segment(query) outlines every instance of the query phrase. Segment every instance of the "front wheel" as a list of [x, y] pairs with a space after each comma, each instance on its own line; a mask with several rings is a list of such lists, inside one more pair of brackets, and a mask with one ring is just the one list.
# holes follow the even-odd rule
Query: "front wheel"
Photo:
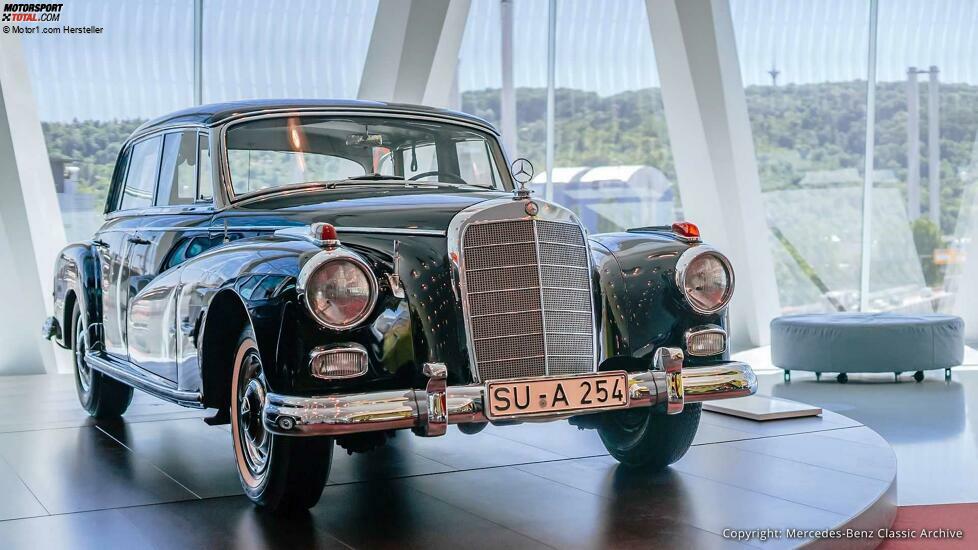
[[629, 467], [642, 467], [660, 471], [683, 457], [691, 445], [697, 430], [701, 413], [701, 403], [685, 404], [683, 412], [673, 415], [668, 415], [643, 408], [605, 413], [598, 428], [599, 435], [608, 452], [622, 464]]
[[122, 415], [130, 405], [133, 395], [133, 389], [129, 386], [93, 369], [87, 362], [88, 345], [87, 326], [82, 315], [80, 305], [76, 302], [73, 309], [71, 329], [73, 333], [71, 343], [77, 395], [80, 403], [89, 415], [98, 419], [114, 418]]
[[306, 509], [315, 505], [320, 498], [330, 471], [333, 448], [333, 439], [314, 437], [304, 438], [279, 436], [265, 430], [261, 419], [267, 393], [261, 358], [252, 332], [246, 329], [240, 336], [234, 360], [230, 409], [233, 448], [240, 481], [245, 494], [256, 504], [272, 511]]

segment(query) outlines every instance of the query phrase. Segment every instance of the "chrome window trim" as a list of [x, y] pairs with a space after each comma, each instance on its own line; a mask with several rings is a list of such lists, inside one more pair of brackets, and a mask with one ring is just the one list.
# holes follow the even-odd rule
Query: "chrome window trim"
[[[235, 195], [231, 178], [227, 152], [227, 132], [233, 126], [251, 121], [272, 118], [286, 118], [296, 116], [371, 116], [379, 118], [394, 118], [414, 120], [426, 120], [471, 128], [488, 134], [494, 143], [493, 157], [497, 164], [503, 163], [496, 167], [501, 179], [505, 177], [509, 180], [511, 188], [516, 188], [507, 165], [508, 159], [498, 139], [500, 135], [497, 130], [490, 125], [485, 125], [447, 115], [435, 113], [417, 113], [395, 109], [343, 107], [334, 109], [316, 107], [312, 108], [290, 108], [270, 109], [233, 115], [209, 127], [219, 127], [220, 162], [219, 166], [223, 174], [221, 184], [228, 207], [249, 199], [247, 195]], [[501, 189], [474, 186], [481, 190], [491, 190], [506, 191], [504, 181], [500, 181]]]
[[[688, 306], [697, 313], [707, 315], [717, 313], [728, 305], [733, 295], [735, 287], [735, 274], [729, 259], [713, 247], [706, 245], [697, 245], [691, 247], [682, 253], [677, 261], [676, 268], [675, 283]], [[721, 303], [716, 307], [708, 309], [697, 306], [688, 297], [685, 287], [685, 279], [686, 273], [691, 263], [700, 256], [706, 254], [712, 255], [720, 260], [724, 266], [729, 277], [729, 285]]]
[[[453, 292], [457, 301], [461, 303], [465, 336], [470, 373], [474, 382], [480, 383], [484, 382], [479, 374], [475, 356], [475, 345], [472, 333], [472, 318], [468, 301], [467, 283], [465, 278], [464, 257], [461, 250], [465, 230], [472, 225], [480, 223], [487, 223], [511, 220], [525, 220], [534, 219], [576, 224], [581, 229], [586, 244], [588, 241], [588, 233], [573, 212], [559, 205], [539, 199], [514, 199], [511, 195], [504, 198], [491, 199], [469, 206], [455, 215], [450, 222], [447, 233], [447, 245]], [[592, 316], [597, 313], [594, 299], [593, 258], [590, 246], [585, 246], [588, 264], [591, 268], [588, 276], [590, 312]], [[598, 332], [600, 325], [598, 320], [592, 319], [592, 372], [596, 372], [600, 354]], [[525, 204], [531, 201], [535, 202], [540, 206], [536, 216], [528, 216], [525, 211]], [[499, 208], [498, 216], [494, 211]]]
[[[355, 378], [365, 375], [369, 369], [369, 359], [368, 354], [365, 348], [358, 344], [344, 344], [332, 347], [328, 346], [317, 346], [310, 351], [309, 358], [309, 362], [310, 372], [313, 377], [325, 380], [339, 380]], [[358, 372], [353, 374], [329, 376], [316, 373], [313, 369], [313, 364], [316, 359], [323, 356], [337, 354], [340, 353], [354, 353], [362, 357], [362, 369]]]
[[[685, 331], [683, 340], [686, 354], [692, 356], [707, 357], [721, 354], [727, 350], [728, 340], [726, 332], [721, 326], [713, 324], [708, 324], [689, 328]], [[696, 353], [692, 350], [691, 343], [693, 339], [706, 334], [721, 334], [723, 337], [723, 348], [715, 353], [710, 353], [706, 354], [700, 353]]]
[[[373, 313], [378, 300], [379, 288], [377, 278], [369, 264], [358, 254], [340, 246], [336, 246], [317, 253], [304, 264], [299, 273], [296, 284], [297, 293], [307, 312], [316, 322], [327, 328], [338, 331], [349, 330], [358, 326]], [[324, 321], [313, 313], [308, 296], [308, 280], [319, 268], [332, 261], [345, 260], [358, 265], [366, 274], [371, 292], [369, 303], [362, 314], [346, 325], [338, 325]]]

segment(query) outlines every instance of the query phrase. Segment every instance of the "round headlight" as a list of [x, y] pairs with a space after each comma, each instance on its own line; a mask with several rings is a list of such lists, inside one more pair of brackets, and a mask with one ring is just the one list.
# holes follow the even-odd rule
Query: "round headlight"
[[711, 248], [704, 246], [692, 247], [684, 253], [677, 264], [677, 285], [692, 309], [701, 314], [710, 314], [715, 313], [725, 307], [732, 297], [734, 286], [734, 273], [727, 258]]
[[372, 310], [377, 297], [377, 283], [369, 267], [361, 260], [353, 255], [340, 254], [333, 257], [329, 253], [324, 257], [315, 257], [309, 261], [300, 274], [299, 281], [299, 289], [303, 294], [305, 303], [312, 316], [322, 325], [334, 329], [345, 329], [353, 327], [367, 317]]

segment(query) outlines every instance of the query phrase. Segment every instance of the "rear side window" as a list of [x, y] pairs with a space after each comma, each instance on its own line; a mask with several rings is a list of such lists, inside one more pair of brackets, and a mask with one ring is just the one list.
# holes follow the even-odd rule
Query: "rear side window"
[[156, 195], [156, 206], [192, 204], [195, 200], [197, 191], [197, 135], [196, 131], [165, 134], [164, 138], [163, 153], [159, 182]]
[[161, 138], [157, 136], [140, 142], [133, 146], [128, 170], [120, 204], [121, 210], [144, 208], [152, 206], [156, 184], [159, 162]]

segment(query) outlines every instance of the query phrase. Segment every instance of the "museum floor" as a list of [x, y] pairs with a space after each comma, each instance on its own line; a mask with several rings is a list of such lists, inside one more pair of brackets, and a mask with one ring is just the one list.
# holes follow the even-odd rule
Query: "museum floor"
[[[373, 454], [349, 456], [339, 449], [323, 500], [310, 514], [285, 519], [256, 512], [239, 491], [226, 427], [208, 427], [198, 417], [203, 414], [169, 405], [138, 393], [123, 422], [94, 424], [76, 404], [72, 378], [67, 375], [0, 377], [0, 548], [108, 548], [413, 547], [523, 548], [674, 547], [743, 547], [720, 536], [724, 527], [833, 527], [860, 516], [886, 497], [896, 469], [893, 453], [876, 431], [891, 444], [899, 464], [897, 491], [900, 504], [978, 502], [978, 370], [963, 369], [947, 385], [937, 372], [922, 383], [891, 383], [892, 377], [852, 377], [848, 386], [798, 375], [786, 386], [777, 373], [762, 375], [762, 392], [825, 406], [824, 417], [759, 423], [706, 413], [692, 451], [669, 471], [658, 475], [636, 474], [617, 467], [591, 431], [579, 431], [563, 423], [493, 428], [471, 437], [451, 429], [447, 438], [419, 439], [404, 433], [392, 446]], [[783, 540], [768, 545], [792, 546]]]

